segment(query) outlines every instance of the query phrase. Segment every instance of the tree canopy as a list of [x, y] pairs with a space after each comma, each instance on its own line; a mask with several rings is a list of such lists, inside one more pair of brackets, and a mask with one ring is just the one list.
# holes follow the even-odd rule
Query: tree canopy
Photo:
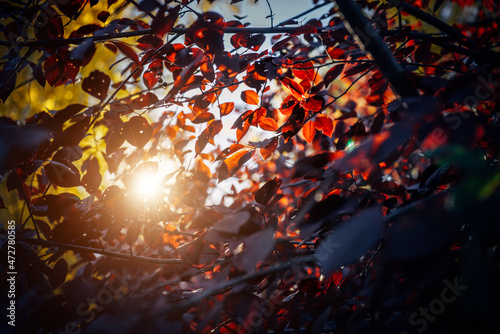
[[[365, 333], [498, 333], [500, 291], [500, 90], [499, 1], [443, 0], [388, 1], [312, 0], [302, 13], [291, 7], [284, 22], [274, 18], [286, 0], [141, 0], [41, 0], [1, 2], [0, 116], [0, 184], [2, 308], [15, 307], [14, 317], [1, 320], [2, 333]], [[245, 14], [258, 5], [268, 24], [256, 26]]]

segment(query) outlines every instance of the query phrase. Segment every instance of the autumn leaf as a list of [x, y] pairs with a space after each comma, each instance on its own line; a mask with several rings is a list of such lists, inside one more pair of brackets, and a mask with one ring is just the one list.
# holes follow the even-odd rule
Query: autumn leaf
[[314, 121], [307, 121], [302, 128], [302, 130], [305, 140], [309, 143], [311, 143], [313, 140], [316, 132], [316, 128], [315, 123]]
[[333, 133], [333, 123], [332, 119], [324, 115], [320, 114], [316, 116], [315, 121], [315, 125], [317, 130], [322, 131], [325, 136], [331, 137]]
[[245, 103], [253, 105], [259, 105], [259, 101], [260, 101], [259, 97], [257, 93], [251, 90], [247, 90], [242, 92], [241, 93], [241, 98]]
[[224, 116], [228, 115], [233, 111], [234, 107], [234, 102], [224, 102], [226, 103], [222, 103], [219, 108], [220, 108], [220, 113], [221, 117]]
[[107, 96], [108, 89], [110, 84], [110, 80], [109, 76], [98, 70], [94, 70], [96, 71], [91, 72], [89, 76], [83, 79], [82, 85], [82, 89], [87, 93], [103, 101]]
[[329, 70], [325, 75], [323, 80], [326, 87], [328, 87], [330, 83], [334, 81], [342, 72], [344, 68], [345, 65], [343, 64], [338, 64], [340, 65], [336, 65]]
[[267, 117], [266, 117], [259, 120], [259, 127], [264, 130], [269, 131], [276, 131], [278, 128], [278, 126], [275, 120], [271, 118]]

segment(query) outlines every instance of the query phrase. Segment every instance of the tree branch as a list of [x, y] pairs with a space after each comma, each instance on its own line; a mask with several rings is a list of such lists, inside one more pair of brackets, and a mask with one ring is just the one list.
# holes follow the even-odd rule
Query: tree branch
[[308, 262], [317, 262], [317, 258], [314, 256], [306, 256], [304, 257], [298, 257], [284, 263], [279, 263], [261, 271], [253, 272], [246, 275], [233, 278], [227, 280], [218, 286], [204, 290], [201, 294], [188, 300], [188, 301], [181, 303], [175, 307], [169, 306], [159, 308], [155, 311], [153, 316], [164, 315], [165, 313], [181, 309], [188, 309], [198, 304], [207, 298], [216, 295], [241, 284], [258, 279], [266, 277], [273, 274], [278, 273], [291, 268], [295, 266], [302, 265]]
[[17, 237], [17, 241], [22, 241], [32, 245], [37, 245], [43, 247], [55, 247], [63, 249], [70, 250], [87, 253], [94, 253], [119, 258], [136, 261], [140, 261], [145, 262], [159, 264], [178, 264], [183, 260], [179, 259], [165, 259], [131, 255], [102, 249], [69, 244], [48, 240], [28, 238], [24, 237]]
[[359, 38], [366, 51], [370, 53], [374, 59], [379, 69], [388, 80], [396, 93], [402, 97], [409, 97], [418, 96], [418, 93], [405, 75], [404, 71], [380, 36], [372, 26], [370, 21], [363, 15], [359, 7], [351, 0], [335, 0], [338, 6], [340, 11], [344, 17], [347, 24], [348, 28], [353, 36]]

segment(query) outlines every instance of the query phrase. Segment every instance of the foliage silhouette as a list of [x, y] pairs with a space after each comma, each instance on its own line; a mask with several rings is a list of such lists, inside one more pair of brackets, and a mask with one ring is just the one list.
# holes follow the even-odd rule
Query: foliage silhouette
[[[178, 333], [240, 332], [249, 333], [497, 333], [500, 328], [498, 316], [500, 243], [499, 207], [500, 195], [500, 98], [499, 1], [312, 1], [311, 9], [275, 25], [273, 1], [268, 1], [270, 27], [254, 27], [235, 14], [237, 21], [206, 8], [223, 1], [106, 1], [57, 0], [3, 3], [0, 73], [0, 97], [2, 101], [0, 171], [3, 176], [0, 210], [5, 224], [1, 232], [2, 308], [8, 308], [9, 273], [15, 271], [16, 311], [15, 328], [4, 321], [0, 326], [2, 333], [127, 333], [168, 331]], [[10, 234], [9, 221], [15, 221], [15, 262], [8, 261]], [[63, 108], [33, 109], [50, 98], [55, 106], [68, 99]], [[46, 93], [31, 103], [25, 98], [41, 87]], [[317, 17], [301, 20], [315, 10]]]

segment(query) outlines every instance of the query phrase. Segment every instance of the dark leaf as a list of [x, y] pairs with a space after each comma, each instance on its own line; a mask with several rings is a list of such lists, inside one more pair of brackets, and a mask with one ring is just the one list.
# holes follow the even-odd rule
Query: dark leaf
[[274, 195], [275, 195], [282, 183], [282, 180], [276, 177], [274, 179], [267, 182], [256, 192], [255, 197], [256, 202], [262, 205], [266, 206], [271, 199]]
[[108, 89], [110, 84], [110, 80], [109, 76], [100, 71], [96, 70], [91, 72], [89, 76], [83, 80], [82, 85], [82, 89], [87, 93], [103, 101], [107, 96]]
[[274, 237], [276, 226], [271, 225], [263, 230], [255, 233], [245, 238], [245, 250], [236, 258], [235, 263], [239, 269], [249, 273], [254, 270], [259, 262], [264, 261], [273, 251], [275, 242]]
[[47, 176], [50, 181], [55, 185], [63, 187], [75, 187], [81, 185], [80, 179], [80, 175], [78, 170], [73, 164], [69, 163], [64, 164], [56, 161], [53, 161], [44, 167]]
[[330, 83], [334, 81], [342, 72], [343, 70], [345, 65], [344, 64], [340, 64], [333, 67], [326, 73], [324, 77], [324, 81], [325, 87], [328, 87]]
[[66, 277], [68, 273], [68, 267], [67, 263], [64, 259], [60, 258], [56, 263], [51, 271], [49, 275], [49, 281], [53, 289], [57, 288], [58, 287], [63, 284], [66, 279]]
[[106, 11], [102, 11], [97, 15], [97, 19], [102, 22], [105, 23], [108, 18], [109, 18], [110, 14], [110, 13]]
[[321, 264], [324, 271], [327, 274], [333, 273], [341, 267], [358, 261], [379, 239], [379, 235], [382, 229], [383, 217], [380, 208], [370, 208], [352, 219], [344, 223], [335, 229], [333, 233], [328, 235], [321, 243], [317, 249], [315, 255], [318, 260]]
[[147, 119], [141, 116], [134, 116], [126, 123], [125, 123], [123, 132], [127, 141], [132, 145], [137, 147], [141, 149], [146, 145], [151, 138], [153, 133], [153, 129], [147, 120]]

